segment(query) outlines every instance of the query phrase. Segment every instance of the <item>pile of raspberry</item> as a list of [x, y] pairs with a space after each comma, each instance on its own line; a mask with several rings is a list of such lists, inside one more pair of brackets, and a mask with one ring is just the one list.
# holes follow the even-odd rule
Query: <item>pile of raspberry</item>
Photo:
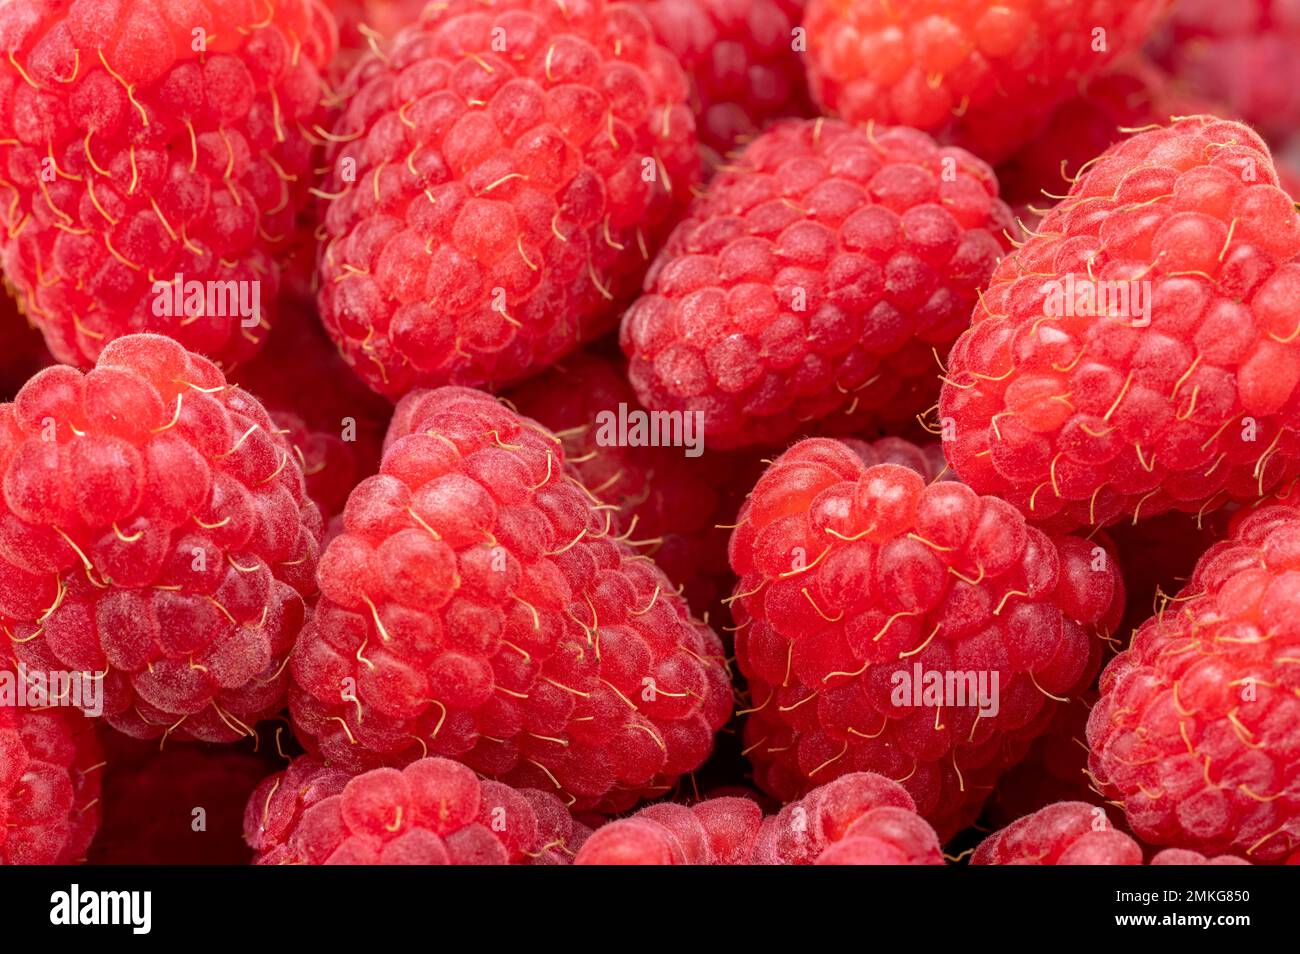
[[0, 0], [0, 863], [120, 865], [1272, 865], [1300, 859], [1300, 162], [1299, 0], [188, 0]]

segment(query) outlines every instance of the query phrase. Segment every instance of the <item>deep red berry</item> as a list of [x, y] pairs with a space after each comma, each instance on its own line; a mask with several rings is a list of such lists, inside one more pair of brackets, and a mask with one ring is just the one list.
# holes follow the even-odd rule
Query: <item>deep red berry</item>
[[1101, 679], [1102, 700], [1093, 708], [1088, 725], [1091, 774], [1106, 796], [1122, 804], [1133, 831], [1146, 842], [1214, 854], [1231, 853], [1255, 861], [1282, 861], [1300, 845], [1300, 614], [1300, 519], [1292, 507], [1270, 506], [1246, 515], [1230, 538], [1211, 547], [1198, 562], [1188, 586], [1135, 634], [1129, 649], [1110, 662]]
[[453, 1], [426, 9], [418, 22], [359, 65], [350, 80], [356, 89], [336, 124], [324, 192], [332, 197], [324, 216], [318, 293], [323, 321], [350, 364], [374, 389], [396, 398], [415, 387], [451, 384], [499, 387], [536, 372], [611, 326], [622, 304], [636, 292], [651, 251], [685, 202], [699, 166], [685, 75], [635, 6], [601, 0], [575, 4], [543, 0]]
[[842, 434], [861, 429], [866, 422], [907, 419], [933, 401], [936, 371], [933, 348], [946, 348], [967, 325], [978, 293], [1002, 252], [1011, 213], [997, 197], [997, 180], [988, 166], [961, 150], [940, 148], [926, 135], [907, 129], [858, 130], [831, 119], [783, 121], [755, 140], [692, 206], [657, 258], [646, 280], [646, 293], [626, 312], [620, 344], [630, 359], [630, 377], [644, 405], [655, 410], [701, 413], [710, 445], [721, 448], [778, 442], [817, 426]]
[[[0, 703], [0, 864], [69, 864], [83, 860], [100, 821], [99, 803], [103, 757], [91, 722], [69, 709], [49, 708], [38, 711]], [[8, 679], [16, 674], [11, 670], [2, 673]]]
[[1066, 198], [1041, 221], [1037, 235], [1002, 261], [949, 361], [938, 414], [947, 457], [961, 478], [980, 493], [1000, 495], [1035, 521], [1064, 529], [1155, 515], [1165, 510], [1207, 511], [1231, 501], [1255, 499], [1300, 469], [1300, 343], [1294, 304], [1300, 292], [1300, 215], [1278, 182], [1267, 148], [1254, 132], [1240, 124], [1199, 116], [1135, 135], [1107, 151], [1078, 178]]
[[[0, 6], [0, 138], [0, 158], [9, 195], [0, 250], [7, 274], [56, 359], [89, 368], [109, 340], [135, 332], [160, 332], [228, 366], [255, 353], [275, 317], [282, 253], [291, 243], [312, 181], [311, 143], [304, 132], [315, 122], [323, 90], [320, 74], [334, 51], [334, 23], [323, 8], [307, 0], [228, 3], [205, 0], [159, 4], [148, 0], [23, 0]], [[159, 307], [175, 299], [157, 284], [174, 282], [178, 274], [187, 283], [219, 283], [203, 289], [203, 306]]]
[[104, 716], [112, 726], [133, 736], [230, 741], [250, 733], [253, 722], [276, 712], [284, 703], [286, 660], [305, 613], [304, 597], [312, 595], [322, 516], [306, 494], [299, 462], [258, 401], [227, 382], [215, 365], [161, 336], [133, 335], [110, 342], [89, 373], [58, 365], [36, 375], [0, 413], [0, 620], [10, 635], [7, 646], [32, 670], [103, 674]]
[[825, 109], [855, 123], [873, 121], [927, 130], [997, 163], [1037, 134], [1057, 104], [1075, 93], [1080, 82], [1099, 73], [1117, 54], [1141, 45], [1153, 21], [1170, 5], [1171, 0], [1020, 0], [1014, 3], [986, 0], [955, 3], [950, 0], [809, 0], [804, 22], [807, 33], [809, 79], [814, 95]]
[[292, 657], [291, 711], [297, 732], [310, 750], [342, 765], [405, 764], [427, 753], [457, 758], [476, 770], [514, 785], [560, 791], [577, 810], [619, 811], [669, 788], [677, 776], [699, 767], [731, 710], [730, 680], [717, 636], [689, 616], [686, 604], [654, 563], [614, 535], [612, 516], [571, 476], [559, 438], [478, 390], [447, 388], [410, 394], [396, 409], [379, 475], [362, 482], [348, 499], [343, 530], [323, 554], [319, 576], [323, 596]]
[[760, 786], [785, 800], [843, 773], [870, 770], [900, 781], [945, 839], [971, 821], [999, 774], [1022, 757], [1031, 740], [1047, 728], [1062, 700], [1086, 688], [1100, 663], [1099, 632], [1117, 623], [1124, 599], [1119, 572], [1107, 550], [1076, 537], [1044, 535], [1006, 503], [952, 481], [927, 483], [918, 473], [892, 463], [869, 466], [837, 440], [813, 439], [797, 443], [767, 470], [749, 497], [731, 541], [731, 563], [740, 579], [734, 599], [737, 661], [752, 694], [743, 736]]
[[564, 864], [569, 862], [586, 832], [553, 794], [481, 780], [467, 767], [443, 758], [423, 758], [402, 769], [378, 768], [353, 777], [303, 756], [283, 772], [266, 779], [250, 797], [245, 816], [245, 838], [256, 853], [257, 864], [442, 865]]

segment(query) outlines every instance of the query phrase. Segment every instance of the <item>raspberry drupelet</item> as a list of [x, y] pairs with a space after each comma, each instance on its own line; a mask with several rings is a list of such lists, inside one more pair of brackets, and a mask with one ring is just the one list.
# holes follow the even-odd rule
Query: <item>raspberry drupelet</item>
[[[57, 360], [89, 368], [109, 340], [136, 332], [163, 332], [228, 367], [254, 354], [274, 319], [283, 251], [292, 243], [300, 211], [308, 205], [312, 171], [310, 129], [317, 120], [324, 91], [321, 74], [335, 48], [335, 26], [328, 12], [310, 0], [152, 2], [148, 0], [20, 0], [0, 6], [0, 182], [8, 196], [0, 255], [28, 316], [40, 329]], [[203, 303], [173, 308], [175, 277], [208, 284]]]
[[959, 149], [940, 147], [923, 133], [901, 128], [858, 130], [832, 119], [781, 121], [750, 144], [695, 202], [669, 238], [646, 278], [646, 290], [622, 319], [621, 344], [630, 361], [629, 375], [643, 404], [654, 410], [703, 411], [708, 443], [717, 448], [776, 443], [816, 427], [844, 434], [884, 421], [908, 420], [932, 401], [937, 382], [934, 348], [946, 349], [969, 324], [971, 309], [1004, 249], [1012, 214], [997, 196], [997, 180], [988, 165]]
[[618, 812], [669, 789], [677, 777], [701, 765], [732, 708], [729, 676], [717, 635], [694, 619], [663, 572], [613, 532], [612, 506], [600, 504], [568, 471], [559, 438], [480, 391], [451, 387], [409, 394], [396, 408], [379, 474], [359, 484], [346, 504], [343, 532], [326, 547], [319, 573], [322, 597], [292, 659], [290, 705], [295, 729], [309, 752], [353, 769], [409, 762], [427, 754], [456, 758], [477, 771], [513, 785], [560, 792], [576, 811]]
[[992, 0], [889, 0], [809, 0], [804, 20], [808, 49], [806, 60], [813, 95], [824, 109], [853, 123], [874, 121], [918, 128], [967, 148], [991, 162], [1000, 162], [1036, 135], [1059, 103], [1076, 93], [1080, 84], [1103, 70], [1121, 52], [1140, 47], [1154, 21], [1169, 7], [1173, 0], [1019, 0], [1013, 4]]
[[58, 365], [37, 374], [0, 413], [0, 616], [9, 650], [31, 669], [103, 674], [103, 717], [114, 727], [135, 737], [233, 741], [284, 705], [286, 659], [305, 615], [304, 598], [313, 593], [322, 516], [307, 496], [298, 460], [255, 398], [228, 385], [216, 366], [161, 335], [132, 335], [110, 342], [89, 373]]
[[255, 864], [442, 865], [568, 864], [587, 833], [553, 793], [531, 789], [519, 789], [479, 778], [465, 766], [444, 758], [423, 758], [401, 769], [379, 768], [354, 776], [304, 755], [280, 773], [265, 779], [248, 800], [244, 824], [245, 838], [256, 853]]
[[[740, 578], [734, 600], [737, 661], [751, 692], [743, 738], [760, 787], [785, 801], [845, 772], [874, 771], [900, 781], [944, 839], [971, 822], [999, 774], [1022, 757], [1032, 740], [1049, 726], [1062, 701], [1087, 688], [1101, 661], [1101, 633], [1117, 622], [1123, 605], [1123, 583], [1108, 551], [1076, 537], [1051, 537], [1028, 525], [1014, 507], [952, 481], [927, 482], [916, 472], [894, 464], [867, 465], [840, 441], [813, 438], [794, 445], [765, 472], [742, 510], [730, 544], [731, 566]], [[945, 681], [942, 699], [921, 691], [935, 672]], [[960, 690], [948, 677], [961, 676]]]
[[1212, 546], [1200, 559], [1187, 586], [1134, 634], [1131, 645], [1108, 665], [1100, 680], [1101, 698], [1088, 719], [1089, 768], [1100, 791], [1123, 806], [1130, 827], [1145, 842], [1210, 854], [1231, 853], [1256, 862], [1282, 862], [1300, 846], [1300, 517], [1293, 506], [1271, 505], [1246, 513], [1228, 539]]
[[938, 411], [946, 455], [960, 477], [979, 493], [999, 495], [1039, 524], [1065, 530], [1151, 516], [1173, 509], [1196, 513], [1261, 496], [1300, 468], [1300, 347], [1294, 303], [1300, 295], [1300, 215], [1279, 183], [1267, 147], [1249, 127], [1197, 115], [1125, 139], [1093, 162], [1023, 246], [1002, 260], [982, 296], [972, 324], [952, 350]]
[[[989, 836], [978, 846], [971, 858], [973, 865], [1140, 865], [1144, 863], [1142, 846], [1129, 835], [1114, 828], [1102, 807], [1082, 802], [1063, 801], [1052, 804], [1017, 820], [1007, 827]], [[1149, 865], [1249, 865], [1242, 859], [1227, 854], [1209, 858], [1198, 852], [1176, 849], [1167, 849], [1154, 855]]]
[[[68, 864], [83, 861], [99, 824], [103, 754], [90, 721], [75, 711], [56, 707], [37, 710], [0, 704], [0, 864]], [[10, 668], [4, 675], [12, 677], [17, 674]]]
[[649, 25], [636, 6], [599, 0], [495, 0], [452, 0], [425, 10], [417, 22], [357, 66], [348, 83], [355, 89], [334, 128], [321, 237], [319, 300], [323, 321], [350, 364], [372, 388], [395, 399], [414, 388], [456, 384], [497, 389], [540, 370], [612, 326], [622, 307], [636, 292], [652, 251], [683, 208], [699, 171], [693, 118], [686, 103], [687, 78], [673, 56], [655, 42]]

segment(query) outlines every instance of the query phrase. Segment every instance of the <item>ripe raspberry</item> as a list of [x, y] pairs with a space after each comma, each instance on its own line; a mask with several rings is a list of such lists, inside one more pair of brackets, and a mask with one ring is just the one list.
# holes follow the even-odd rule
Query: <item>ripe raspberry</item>
[[1153, 45], [1161, 63], [1173, 72], [1178, 81], [1200, 95], [1223, 101], [1232, 115], [1259, 129], [1264, 136], [1282, 138], [1291, 136], [1300, 122], [1300, 61], [1295, 54], [1300, 41], [1300, 4], [1295, 0], [1252, 0], [1248, 3], [1226, 4], [1209, 0], [1180, 0], [1175, 6], [1167, 28]]
[[766, 819], [755, 845], [753, 861], [760, 864], [823, 865], [940, 865], [944, 863], [938, 836], [932, 827], [916, 813], [914, 801], [903, 786], [876, 773], [851, 773], [814, 789], [802, 799], [785, 806], [779, 813]]
[[762, 808], [754, 801], [746, 797], [728, 796], [707, 799], [690, 807], [670, 802], [657, 803], [642, 809], [633, 816], [611, 822], [599, 828], [586, 840], [574, 861], [578, 865], [736, 865], [748, 863], [763, 820]]
[[638, 288], [645, 261], [688, 197], [699, 166], [684, 74], [672, 56], [654, 42], [648, 23], [635, 7], [598, 0], [576, 5], [549, 0], [454, 0], [425, 9], [418, 24], [400, 32], [383, 55], [365, 58], [350, 78], [357, 89], [337, 123], [325, 191], [334, 197], [324, 218], [319, 297], [323, 322], [359, 375], [376, 390], [395, 398], [416, 387], [452, 384], [499, 387], [538, 371], [611, 326], [622, 305]]
[[[869, 466], [833, 439], [812, 439], [795, 444], [762, 476], [742, 512], [730, 548], [732, 567], [740, 578], [733, 608], [737, 622], [736, 656], [753, 698], [743, 735], [761, 787], [786, 801], [820, 782], [851, 771], [873, 770], [901, 782], [944, 839], [971, 821], [999, 773], [1023, 757], [1029, 743], [1049, 725], [1063, 698], [1087, 688], [1101, 658], [1096, 632], [1117, 623], [1124, 599], [1118, 570], [1105, 550], [1072, 536], [1047, 537], [1007, 504], [954, 482], [926, 483], [916, 472], [891, 464]], [[948, 699], [916, 698], [934, 672], [951, 687]], [[955, 679], [964, 673], [971, 696], [958, 697]], [[985, 704], [972, 699], [983, 677]]]
[[380, 768], [352, 777], [337, 768], [329, 768], [308, 756], [295, 760], [287, 770], [264, 780], [248, 801], [244, 823], [245, 838], [257, 854], [256, 864], [563, 864], [569, 861], [586, 833], [553, 794], [481, 780], [467, 767], [443, 758], [422, 758], [402, 769]]
[[998, 163], [1039, 132], [1056, 106], [1076, 92], [1079, 84], [1102, 71], [1120, 52], [1140, 46], [1154, 20], [1169, 6], [1171, 0], [1023, 0], [1014, 4], [984, 0], [895, 0], [885, 3], [862, 0], [809, 0], [804, 20], [808, 45], [807, 66], [813, 94], [825, 109], [853, 123], [880, 122], [925, 130]]
[[691, 81], [691, 101], [700, 142], [713, 169], [732, 148], [755, 137], [769, 122], [786, 116], [813, 116], [802, 57], [795, 50], [794, 30], [801, 21], [805, 0], [647, 0], [641, 5], [660, 42], [676, 55]]
[[621, 405], [631, 413], [645, 413], [626, 378], [623, 363], [586, 351], [570, 357], [510, 393], [510, 400], [522, 414], [538, 421], [562, 439], [567, 460], [582, 483], [603, 502], [618, 507], [616, 527], [639, 541], [652, 541], [643, 550], [683, 591], [697, 612], [705, 613], [732, 584], [726, 553], [728, 532], [717, 525], [731, 522], [740, 503], [727, 491], [744, 483], [746, 493], [759, 473], [750, 457], [711, 451], [698, 458], [687, 457], [682, 447], [631, 446], [606, 439], [620, 436], [603, 425], [602, 413], [618, 417]]
[[[138, 331], [162, 332], [226, 365], [253, 355], [273, 320], [280, 279], [279, 252], [288, 246], [311, 181], [311, 144], [301, 132], [313, 124], [323, 90], [320, 74], [335, 46], [333, 19], [309, 0], [269, 0], [265, 3], [158, 3], [142, 0], [15, 0], [0, 9], [0, 158], [12, 193], [0, 255], [27, 313], [42, 330], [51, 352], [61, 361], [89, 367], [111, 339]], [[156, 283], [172, 282], [178, 274], [187, 282], [259, 283], [260, 322], [249, 328], [224, 300], [214, 314], [157, 315]]]
[[132, 736], [230, 741], [250, 732], [252, 723], [284, 705], [285, 661], [305, 613], [304, 596], [311, 594], [322, 518], [306, 495], [299, 463], [259, 402], [228, 384], [214, 364], [162, 336], [132, 335], [110, 342], [88, 374], [60, 365], [38, 373], [0, 413], [0, 621], [10, 631], [12, 651], [32, 670], [104, 673], [104, 716], [112, 726]]
[[[1022, 818], [985, 839], [972, 854], [971, 863], [975, 865], [1140, 865], [1144, 862], [1142, 846], [1128, 835], [1115, 829], [1101, 807], [1081, 802], [1061, 801]], [[1153, 865], [1242, 865], [1250, 863], [1227, 855], [1210, 858], [1196, 852], [1169, 849], [1155, 855], [1149, 863]]]
[[37, 711], [0, 704], [0, 864], [69, 864], [83, 860], [100, 821], [100, 796], [102, 753], [89, 720], [67, 709], [51, 708]]
[[1107, 666], [1100, 684], [1102, 697], [1089, 718], [1090, 770], [1105, 795], [1122, 803], [1134, 832], [1145, 841], [1212, 854], [1230, 852], [1255, 861], [1282, 861], [1300, 845], [1300, 608], [1300, 518], [1292, 507], [1268, 506], [1245, 515], [1229, 539], [1210, 548], [1198, 563], [1189, 584], [1172, 604], [1135, 633], [1131, 646]]
[[242, 837], [243, 813], [251, 792], [276, 768], [271, 758], [248, 751], [242, 746], [209, 746], [199, 743], [168, 743], [160, 749], [158, 742], [133, 739], [115, 732], [105, 732], [103, 739], [108, 758], [103, 783], [103, 822], [88, 855], [92, 864], [130, 864], [238, 865], [249, 863], [251, 854]]
[[1260, 495], [1300, 468], [1295, 386], [1300, 376], [1300, 350], [1293, 304], [1300, 290], [1300, 215], [1280, 188], [1265, 144], [1246, 126], [1198, 115], [1134, 136], [1109, 150], [1076, 181], [1067, 198], [1043, 219], [1038, 234], [1000, 263], [967, 330], [950, 354], [939, 410], [947, 456], [961, 478], [979, 492], [1001, 496], [1036, 521], [1064, 529], [1179, 509], [1193, 512]]
[[385, 431], [393, 406], [356, 380], [322, 329], [315, 315], [314, 303], [289, 302], [259, 355], [231, 377], [266, 406], [278, 428], [285, 434], [304, 470], [308, 493], [327, 518], [341, 514], [349, 493], [361, 479], [377, 471]]
[[970, 310], [1002, 251], [1011, 213], [997, 197], [997, 181], [988, 166], [961, 150], [940, 148], [926, 135], [907, 129], [857, 130], [833, 120], [779, 122], [753, 142], [692, 206], [661, 252], [646, 278], [646, 293], [626, 312], [620, 340], [631, 361], [629, 375], [643, 403], [656, 410], [702, 411], [710, 445], [720, 448], [781, 441], [805, 430], [808, 422], [837, 414], [829, 424], [837, 433], [860, 429], [865, 421], [907, 418], [931, 402], [935, 347], [946, 348], [969, 323]]
[[319, 575], [323, 596], [292, 657], [291, 713], [307, 750], [350, 768], [406, 763], [426, 753], [455, 757], [477, 771], [517, 786], [559, 789], [576, 810], [619, 811], [670, 788], [675, 778], [700, 766], [732, 708], [728, 674], [715, 633], [689, 618], [685, 603], [653, 563], [611, 534], [612, 522], [566, 471], [560, 440], [483, 393], [459, 387], [412, 393], [398, 405], [379, 474], [356, 487], [344, 513], [344, 531], [323, 554]]

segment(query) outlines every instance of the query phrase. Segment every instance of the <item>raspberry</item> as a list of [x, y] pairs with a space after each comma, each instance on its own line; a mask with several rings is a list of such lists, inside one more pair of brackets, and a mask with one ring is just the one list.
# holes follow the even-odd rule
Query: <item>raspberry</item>
[[[1140, 865], [1144, 862], [1142, 846], [1128, 835], [1115, 829], [1101, 807], [1081, 802], [1063, 801], [1045, 807], [1016, 821], [985, 839], [972, 854], [971, 863], [975, 865]], [[1241, 865], [1250, 863], [1231, 856], [1208, 858], [1196, 852], [1169, 849], [1155, 855], [1149, 863], [1153, 865]]]
[[160, 749], [157, 742], [133, 739], [115, 732], [103, 733], [107, 759], [103, 785], [103, 821], [89, 853], [92, 864], [144, 864], [227, 865], [248, 864], [251, 854], [242, 837], [243, 813], [250, 794], [275, 767], [268, 759], [236, 746], [208, 746], [198, 743], [169, 743]]
[[[900, 781], [944, 839], [971, 821], [999, 773], [1022, 758], [1032, 739], [1048, 727], [1061, 702], [1088, 686], [1101, 660], [1096, 633], [1117, 623], [1124, 597], [1119, 573], [1107, 551], [1076, 537], [1045, 535], [1004, 502], [951, 481], [926, 483], [916, 472], [894, 464], [867, 465], [838, 441], [813, 438], [794, 445], [762, 476], [741, 513], [730, 547], [732, 568], [740, 578], [733, 604], [737, 627], [736, 656], [753, 698], [743, 735], [760, 787], [787, 801], [816, 784], [847, 772], [870, 770]], [[936, 672], [950, 690], [939, 700], [921, 692]]]
[[612, 521], [566, 470], [560, 439], [481, 392], [451, 387], [408, 395], [396, 409], [379, 475], [362, 482], [351, 494], [344, 516], [344, 532], [330, 543], [320, 565], [321, 600], [292, 657], [290, 703], [295, 729], [309, 751], [350, 768], [406, 763], [426, 753], [456, 758], [477, 771], [515, 786], [559, 789], [575, 810], [619, 811], [670, 788], [675, 778], [700, 766], [710, 751], [713, 734], [729, 717], [732, 700], [720, 643], [712, 631], [689, 617], [685, 603], [653, 563], [611, 534]]
[[322, 329], [311, 305], [297, 301], [289, 303], [260, 354], [234, 375], [240, 385], [263, 402], [295, 451], [306, 477], [308, 493], [328, 518], [340, 514], [351, 490], [362, 479], [377, 471], [385, 431], [393, 407], [356, 380]]
[[[333, 19], [309, 0], [269, 0], [265, 3], [157, 3], [146, 0], [16, 0], [0, 9], [0, 161], [12, 193], [0, 255], [28, 313], [58, 360], [89, 368], [110, 340], [137, 331], [167, 332], [186, 347], [230, 366], [254, 354], [273, 318], [280, 281], [279, 253], [288, 246], [311, 183], [311, 144], [300, 130], [312, 126], [323, 91], [320, 74], [335, 46]], [[260, 314], [251, 328], [229, 299], [173, 316], [159, 315], [158, 283], [172, 282], [178, 274], [185, 280], [258, 290]]]
[[758, 475], [748, 457], [709, 451], [701, 458], [688, 457], [682, 447], [612, 445], [604, 442], [601, 414], [618, 416], [621, 405], [630, 413], [645, 413], [626, 379], [623, 364], [586, 351], [569, 358], [511, 392], [510, 400], [523, 414], [538, 421], [562, 439], [566, 458], [581, 481], [602, 501], [618, 508], [617, 527], [641, 541], [652, 541], [645, 550], [675, 583], [682, 585], [690, 604], [701, 614], [712, 606], [733, 583], [727, 561], [727, 531], [719, 526], [733, 519], [739, 502], [732, 504], [730, 489], [744, 483], [746, 492]]
[[338, 769], [326, 767], [309, 756], [296, 759], [287, 770], [264, 780], [248, 801], [244, 823], [245, 838], [257, 854], [256, 864], [566, 864], [586, 833], [553, 794], [481, 780], [467, 767], [443, 758], [422, 758], [402, 769], [380, 768], [352, 777]]
[[1102, 696], [1089, 718], [1090, 770], [1103, 793], [1123, 805], [1129, 824], [1143, 841], [1211, 854], [1231, 853], [1256, 861], [1280, 862], [1300, 846], [1300, 666], [1294, 663], [1300, 656], [1300, 517], [1292, 507], [1265, 506], [1244, 516], [1229, 539], [1211, 547], [1197, 564], [1190, 582], [1173, 603], [1148, 621], [1134, 636], [1130, 647], [1107, 666], [1100, 683]]
[[779, 813], [766, 819], [755, 845], [753, 860], [757, 864], [828, 865], [938, 865], [944, 864], [938, 837], [932, 827], [915, 811], [915, 804], [903, 786], [876, 773], [850, 773], [812, 790], [804, 798], [785, 806]]
[[1300, 64], [1295, 55], [1300, 39], [1300, 4], [1293, 0], [1256, 0], [1241, 4], [1224, 4], [1208, 0], [1178, 0], [1167, 28], [1153, 45], [1161, 62], [1195, 93], [1225, 102], [1231, 115], [1249, 123], [1270, 138], [1291, 137], [1300, 121]]
[[1067, 198], [1044, 218], [1035, 237], [1001, 261], [974, 314], [974, 323], [952, 350], [939, 408], [946, 455], [962, 479], [980, 493], [1000, 495], [1036, 521], [1061, 529], [1155, 515], [1168, 510], [1205, 511], [1229, 501], [1255, 499], [1298, 470], [1296, 382], [1300, 379], [1300, 350], [1293, 304], [1300, 286], [1300, 215], [1278, 183], [1267, 147], [1247, 126], [1198, 115], [1134, 136], [1109, 150], [1075, 182]]
[[68, 864], [83, 860], [100, 821], [100, 796], [102, 753], [90, 722], [79, 714], [54, 707], [38, 711], [0, 704], [0, 864]]
[[324, 191], [334, 197], [323, 220], [319, 299], [323, 321], [351, 365], [375, 390], [395, 398], [416, 387], [449, 384], [500, 387], [542, 369], [611, 326], [623, 303], [635, 293], [650, 252], [686, 201], [699, 164], [684, 74], [673, 57], [653, 40], [649, 25], [635, 7], [597, 0], [576, 5], [545, 0], [454, 0], [425, 9], [418, 23], [399, 33], [382, 55], [367, 56], [350, 77], [356, 91], [337, 122]]
[[1076, 92], [1079, 84], [1103, 70], [1119, 53], [1140, 45], [1152, 23], [1172, 0], [1026, 0], [1012, 4], [987, 0], [892, 0], [888, 4], [866, 0], [809, 0], [804, 20], [808, 47], [807, 65], [813, 96], [824, 108], [855, 124], [873, 121], [926, 130], [997, 163], [1035, 136], [1058, 104]]
[[585, 841], [573, 863], [581, 865], [684, 865], [735, 865], [748, 863], [762, 823], [763, 811], [756, 802], [746, 797], [729, 796], [706, 799], [690, 807], [673, 803], [658, 803], [642, 809], [630, 817], [611, 822], [599, 828]]
[[625, 315], [620, 338], [638, 395], [648, 408], [703, 412], [709, 444], [721, 448], [780, 442], [805, 430], [808, 422], [837, 414], [830, 426], [839, 433], [860, 429], [866, 421], [907, 418], [933, 400], [934, 347], [947, 347], [968, 324], [971, 308], [1004, 248], [1002, 232], [1011, 226], [1010, 211], [997, 197], [997, 180], [988, 166], [961, 150], [941, 148], [923, 133], [902, 129], [857, 130], [832, 120], [780, 122], [753, 142], [693, 205], [654, 263], [646, 280], [646, 292]]
[[805, 0], [647, 0], [641, 6], [661, 43], [676, 55], [691, 80], [691, 97], [699, 138], [712, 167], [717, 167], [731, 148], [756, 136], [771, 121], [785, 116], [812, 116], [802, 58], [794, 49], [794, 31], [801, 19]]
[[233, 741], [284, 704], [286, 658], [305, 614], [304, 596], [313, 593], [321, 514], [305, 495], [302, 472], [293, 453], [256, 399], [227, 383], [214, 364], [160, 335], [132, 335], [110, 342], [87, 374], [63, 365], [47, 369], [28, 381], [12, 403], [0, 407], [0, 622], [10, 631], [13, 654], [31, 670], [104, 673], [104, 717], [115, 728], [137, 737]]

